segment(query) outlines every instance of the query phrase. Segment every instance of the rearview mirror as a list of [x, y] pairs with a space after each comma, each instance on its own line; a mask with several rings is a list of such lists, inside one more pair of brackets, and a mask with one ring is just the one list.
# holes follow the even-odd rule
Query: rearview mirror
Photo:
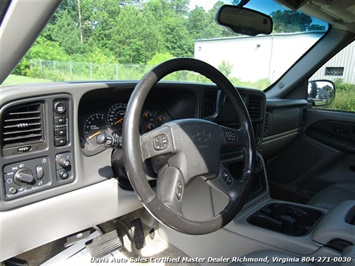
[[333, 82], [329, 80], [314, 80], [308, 82], [308, 102], [312, 103], [312, 106], [323, 106], [331, 104], [334, 101], [335, 97], [335, 86]]
[[219, 10], [216, 15], [216, 19], [217, 23], [221, 25], [226, 27], [232, 31], [236, 33], [253, 36], [260, 34], [269, 34], [272, 32], [273, 26], [272, 18], [269, 16], [254, 10], [249, 9], [241, 7], [230, 5], [223, 5]]

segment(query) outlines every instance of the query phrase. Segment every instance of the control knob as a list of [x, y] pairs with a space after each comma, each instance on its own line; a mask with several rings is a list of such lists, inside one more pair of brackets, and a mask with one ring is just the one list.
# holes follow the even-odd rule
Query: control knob
[[30, 184], [34, 182], [35, 180], [34, 176], [32, 172], [29, 168], [22, 168], [16, 172], [14, 176], [14, 181], [17, 185], [21, 185]]
[[67, 159], [62, 157], [57, 160], [58, 163], [61, 167], [67, 169], [65, 168], [70, 168], [71, 166], [71, 162]]

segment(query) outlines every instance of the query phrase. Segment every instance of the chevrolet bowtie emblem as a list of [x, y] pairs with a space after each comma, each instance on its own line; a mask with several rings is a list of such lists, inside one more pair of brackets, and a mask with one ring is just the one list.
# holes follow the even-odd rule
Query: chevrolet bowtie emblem
[[211, 138], [211, 134], [209, 133], [204, 132], [206, 131], [200, 131], [193, 135], [193, 139], [196, 140], [200, 141], [201, 142], [205, 142], [209, 139]]

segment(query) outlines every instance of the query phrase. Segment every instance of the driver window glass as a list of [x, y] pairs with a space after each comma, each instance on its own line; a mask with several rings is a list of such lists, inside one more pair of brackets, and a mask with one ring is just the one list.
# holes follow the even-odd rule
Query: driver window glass
[[[314, 108], [340, 111], [355, 112], [355, 40], [351, 43], [332, 58], [319, 69], [314, 74], [308, 81], [321, 80], [329, 80], [333, 82], [335, 86], [335, 99], [331, 104], [327, 105], [321, 105], [313, 104]], [[312, 98], [312, 96], [309, 90], [308, 95], [308, 99]]]

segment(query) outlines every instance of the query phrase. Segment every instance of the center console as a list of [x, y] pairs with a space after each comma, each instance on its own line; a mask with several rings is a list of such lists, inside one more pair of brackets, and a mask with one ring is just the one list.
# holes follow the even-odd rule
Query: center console
[[319, 210], [303, 206], [295, 205], [288, 203], [269, 203], [248, 217], [247, 221], [252, 225], [257, 226], [280, 233], [285, 234], [291, 236], [304, 236], [308, 234], [315, 226], [323, 216], [323, 212]]
[[335, 207], [328, 213], [324, 217], [315, 228], [312, 234], [312, 237], [314, 241], [328, 247], [332, 248], [336, 250], [343, 251], [347, 247], [355, 244], [355, 201], [344, 201]]
[[[355, 244], [355, 201], [344, 202], [336, 207], [331, 211], [306, 205], [270, 199], [267, 183], [267, 177], [262, 157], [258, 155], [257, 162], [256, 173], [251, 191], [242, 212], [237, 215], [233, 222], [225, 227], [230, 231], [242, 236], [262, 243], [272, 249], [275, 248], [288, 252], [292, 250], [296, 255], [303, 256], [311, 254], [326, 254], [330, 256], [339, 256], [346, 248]], [[239, 172], [242, 167], [236, 162], [230, 162], [225, 164], [232, 175], [240, 176]], [[212, 194], [216, 213], [222, 206], [222, 200], [216, 194]]]

